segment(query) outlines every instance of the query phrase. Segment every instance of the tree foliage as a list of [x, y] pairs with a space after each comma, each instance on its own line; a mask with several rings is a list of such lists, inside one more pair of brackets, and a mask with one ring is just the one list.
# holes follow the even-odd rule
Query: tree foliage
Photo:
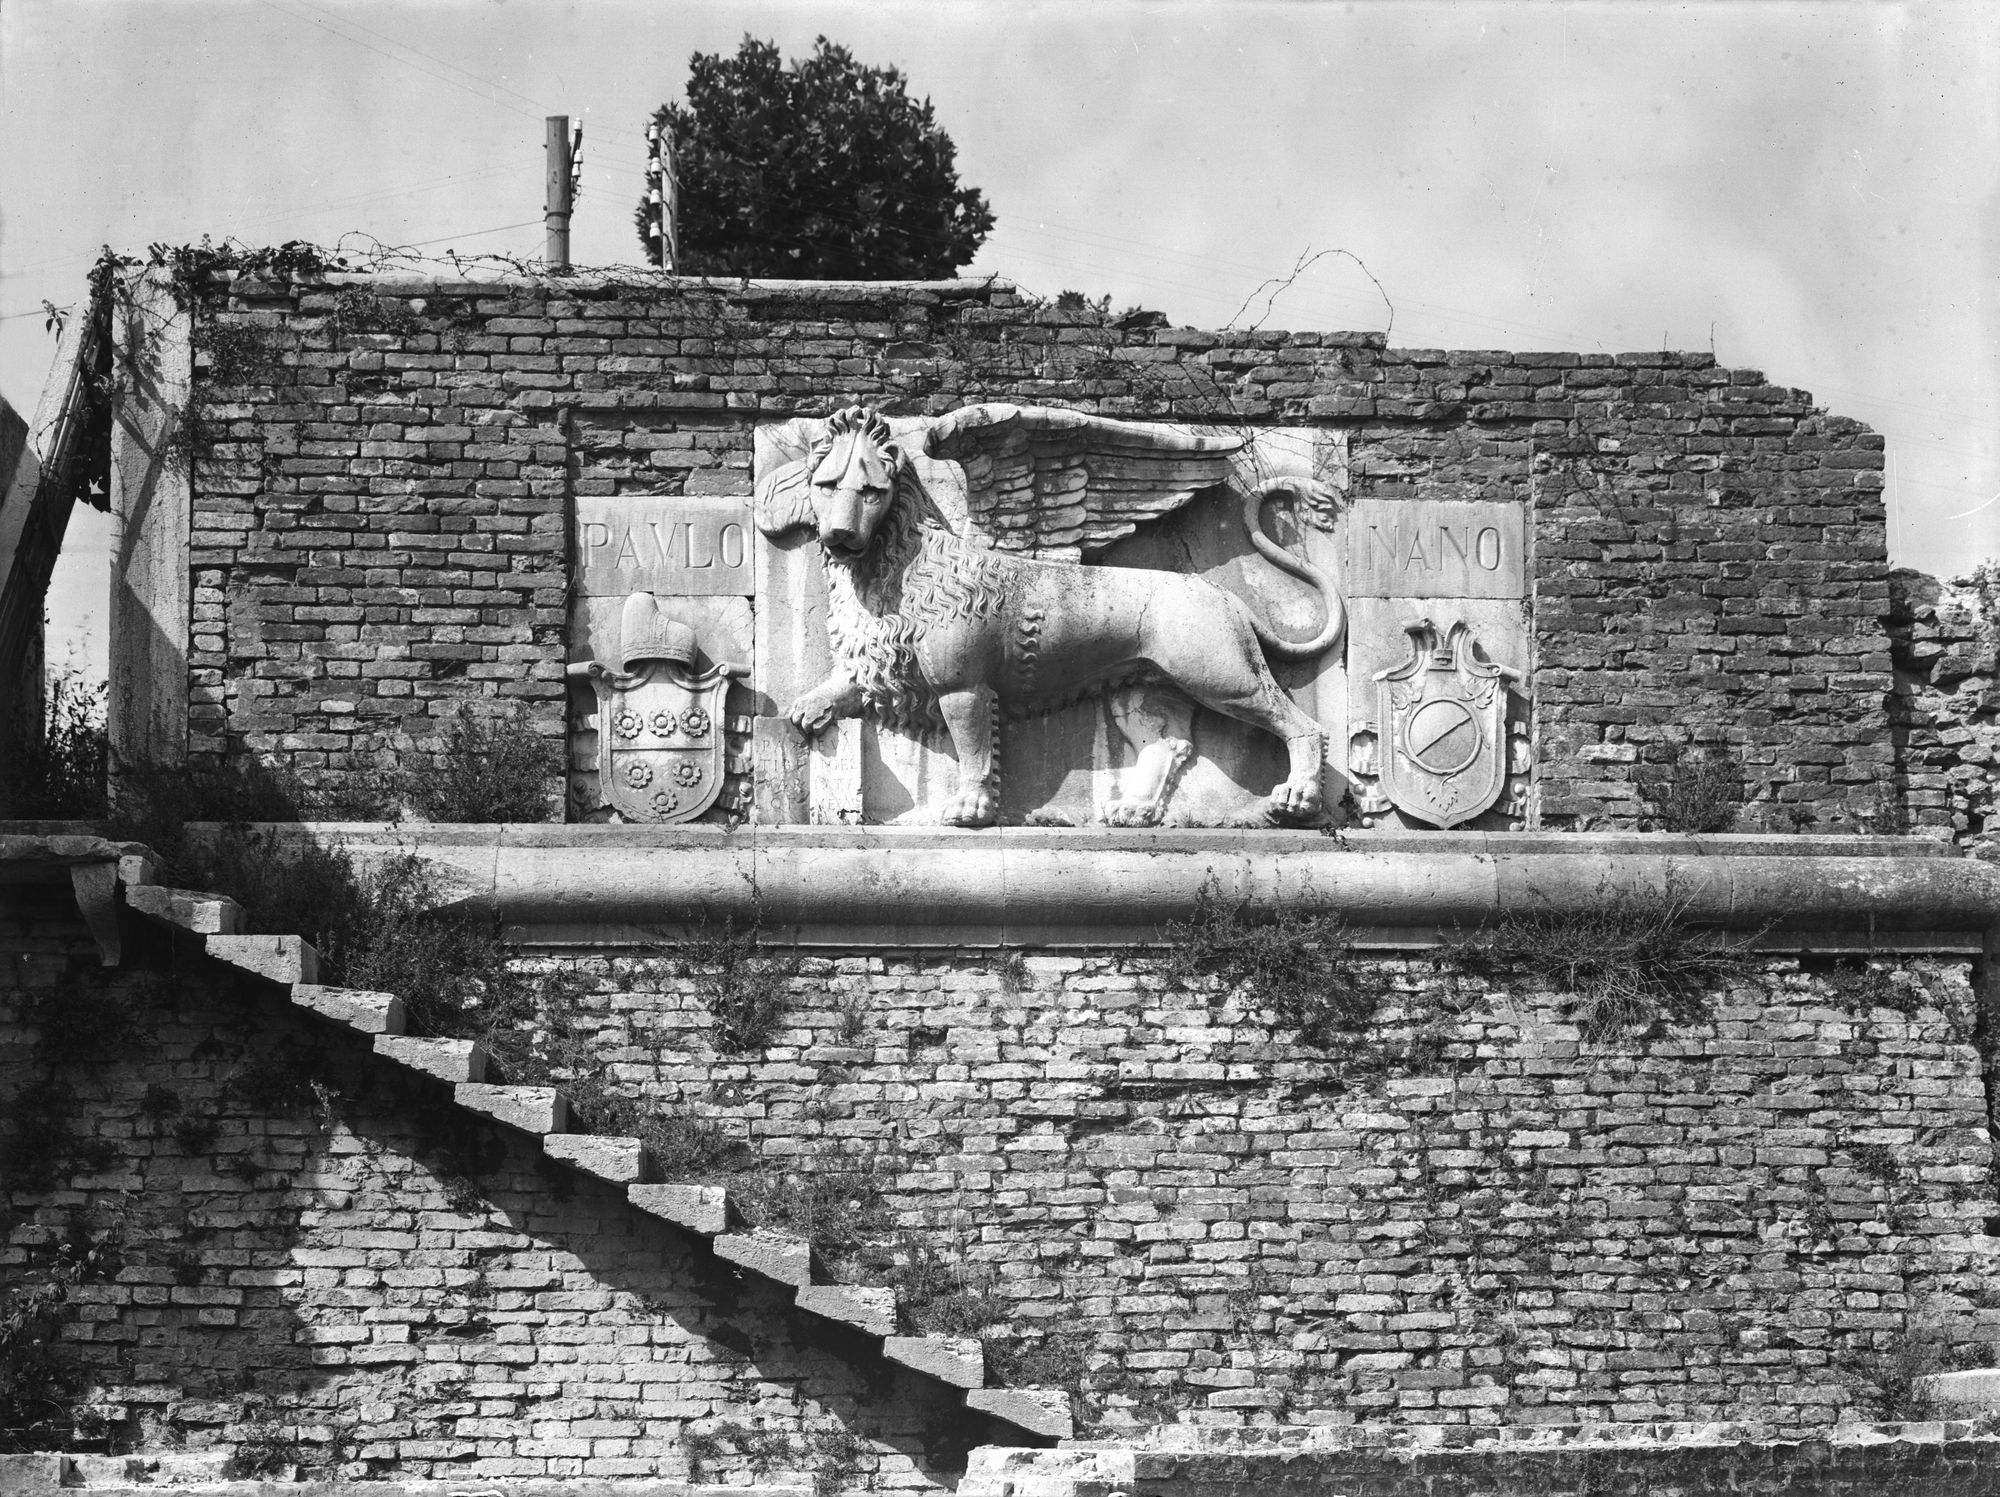
[[[698, 53], [692, 57], [686, 104], [663, 105], [654, 118], [672, 145], [678, 183], [677, 240], [682, 273], [814, 279], [926, 279], [948, 276], [972, 257], [994, 222], [982, 193], [957, 181], [954, 143], [936, 123], [930, 102], [912, 100], [898, 69], [867, 67], [822, 35], [812, 56], [784, 65], [775, 45], [746, 36], [735, 57]], [[649, 230], [643, 201], [637, 215], [642, 242]]]

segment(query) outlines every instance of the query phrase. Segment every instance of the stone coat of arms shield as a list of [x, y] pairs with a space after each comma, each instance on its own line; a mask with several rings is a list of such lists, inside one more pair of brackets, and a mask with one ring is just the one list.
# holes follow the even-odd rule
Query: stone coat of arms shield
[[1468, 625], [1460, 620], [1442, 635], [1427, 618], [1408, 626], [1411, 653], [1403, 663], [1377, 674], [1379, 719], [1389, 741], [1379, 769], [1381, 791], [1398, 810], [1446, 829], [1470, 821], [1493, 805], [1506, 785], [1508, 769], [1507, 684], [1517, 673], [1479, 657]]
[[588, 674], [597, 694], [600, 792], [603, 800], [628, 821], [661, 824], [689, 822], [713, 806], [723, 789], [727, 765], [725, 731], [726, 692], [732, 678], [746, 673], [741, 666], [722, 662], [702, 671], [694, 670], [695, 638], [692, 628], [662, 610], [652, 593], [635, 593], [627, 601], [621, 619], [621, 669], [594, 662], [577, 669]]

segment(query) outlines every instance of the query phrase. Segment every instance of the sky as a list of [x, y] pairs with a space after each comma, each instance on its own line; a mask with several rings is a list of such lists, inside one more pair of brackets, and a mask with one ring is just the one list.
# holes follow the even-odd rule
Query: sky
[[[584, 124], [583, 190], [571, 229], [575, 264], [634, 263], [648, 116], [682, 89], [692, 52], [732, 52], [747, 33], [804, 56], [823, 33], [870, 64], [900, 67], [957, 145], [960, 179], [984, 191], [998, 224], [964, 274], [998, 274], [1044, 296], [1070, 288], [1194, 325], [1388, 331], [1394, 347], [1596, 351], [1711, 349], [1886, 435], [1891, 560], [1950, 576], [2000, 550], [2000, 3], [1478, 3], [986, 3], [964, 0], [728, 4], [677, 0], [7, 0], [0, 7], [0, 395], [31, 416], [55, 351], [40, 305], [77, 303], [98, 250], [231, 237], [253, 245], [356, 234], [429, 252], [540, 254], [544, 116], [563, 112]], [[50, 596], [51, 660], [102, 661], [106, 524], [80, 509]]]

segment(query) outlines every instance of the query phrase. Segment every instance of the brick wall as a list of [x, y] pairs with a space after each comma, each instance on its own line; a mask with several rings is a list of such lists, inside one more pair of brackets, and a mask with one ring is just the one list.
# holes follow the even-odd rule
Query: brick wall
[[[1204, 980], [1183, 992], [1148, 957], [832, 956], [804, 963], [775, 1043], [751, 1057], [718, 1054], [696, 982], [640, 951], [579, 958], [606, 1068], [624, 1087], [722, 1124], [754, 1147], [756, 1181], [873, 1158], [888, 1215], [840, 1270], [865, 1282], [916, 1241], [996, 1301], [991, 1348], [1069, 1358], [1090, 1426], [1104, 1432], [1165, 1422], [1524, 1426], [1598, 1420], [1753, 1419], [1794, 1438], [1876, 1410], [1883, 1373], [1923, 1350], [1990, 1363], [2000, 1323], [1972, 1237], [1997, 1211], [1964, 960], [1879, 963], [1877, 975], [1762, 957], [1693, 1016], [1646, 1039], [1586, 1046], [1550, 992], [1456, 975], [1426, 959], [1370, 959], [1394, 991], [1370, 1037], [1316, 1052]], [[0, 934], [0, 1094], [15, 1097], [48, 1072], [26, 1004], [61, 985], [113, 998], [133, 1032], [65, 1071], [77, 1136], [111, 1144], [111, 1163], [67, 1162], [55, 1189], [11, 1189], [0, 1283], [21, 1285], [73, 1227], [115, 1231], [121, 1263], [82, 1291], [65, 1339], [122, 1449], [282, 1438], [350, 1476], [684, 1476], [702, 1437], [728, 1424], [763, 1435], [723, 1440], [705, 1470], [721, 1480], [806, 1472], [841, 1454], [873, 1489], [931, 1487], [984, 1431], [851, 1347], [826, 1339], [606, 1191], [540, 1167], [504, 1135], [460, 1128], [440, 1098], [302, 1030], [202, 964], [135, 941], [128, 970], [106, 976], [73, 914], [14, 905]]]
[[1356, 497], [1483, 497], [1532, 503], [1542, 817], [1547, 826], [1632, 825], [1645, 814], [1631, 787], [1636, 766], [1694, 735], [1728, 745], [1749, 764], [1758, 798], [1830, 826], [1876, 813], [1888, 756], [1881, 440], [1853, 422], [1817, 413], [1808, 396], [1695, 354], [1568, 355], [1388, 350], [1377, 335], [1120, 328], [1027, 303], [1003, 285], [828, 287], [485, 283], [358, 277], [323, 283], [215, 282], [197, 307], [190, 748], [209, 757], [233, 745], [290, 763], [329, 810], [372, 811], [367, 773], [437, 743], [438, 715], [458, 700], [523, 703], [540, 733], [561, 735], [566, 508], [578, 494], [749, 492], [752, 425], [861, 398], [896, 412], [940, 412], [977, 399], [1054, 402], [1111, 414], [1214, 424], [1335, 422], [1349, 428]]
[[[55, 1189], [24, 1189], [15, 1171], [0, 1186], [0, 1301], [37, 1282], [65, 1239], [108, 1233], [110, 1273], [77, 1286], [62, 1343], [83, 1405], [107, 1420], [85, 1449], [259, 1448], [332, 1477], [655, 1477], [735, 1482], [848, 1468], [872, 1490], [933, 1490], [994, 1427], [940, 1401], [935, 1386], [805, 1322], [775, 1290], [757, 1288], [607, 1187], [547, 1166], [505, 1130], [468, 1127], [450, 1101], [355, 1048], [340, 1048], [202, 962], [177, 968], [160, 947], [127, 951], [141, 966], [106, 975], [71, 906], [9, 902], [0, 924], [0, 1099], [17, 1099], [51, 1076], [73, 1096], [72, 1139], [109, 1145], [109, 1163], [64, 1159]], [[48, 993], [101, 998], [132, 1026], [122, 1043], [101, 1016], [89, 1063], [51, 1069], [23, 1018], [26, 1001]], [[0, 1150], [18, 1136], [22, 1117], [8, 1104]], [[722, 1436], [699, 1468], [697, 1432]]]

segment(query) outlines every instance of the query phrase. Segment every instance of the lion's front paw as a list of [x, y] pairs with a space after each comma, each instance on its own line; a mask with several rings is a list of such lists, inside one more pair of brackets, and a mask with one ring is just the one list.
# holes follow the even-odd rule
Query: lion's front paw
[[787, 715], [790, 721], [808, 737], [816, 736], [833, 723], [839, 715], [837, 698], [831, 694], [813, 691], [795, 700]]
[[983, 785], [959, 790], [945, 803], [940, 818], [943, 824], [964, 827], [982, 827], [992, 825], [997, 819], [997, 801], [991, 790]]
[[1275, 824], [1292, 826], [1309, 825], [1317, 820], [1322, 810], [1322, 797], [1317, 784], [1287, 781], [1275, 788], [1268, 800], [1267, 814]]

